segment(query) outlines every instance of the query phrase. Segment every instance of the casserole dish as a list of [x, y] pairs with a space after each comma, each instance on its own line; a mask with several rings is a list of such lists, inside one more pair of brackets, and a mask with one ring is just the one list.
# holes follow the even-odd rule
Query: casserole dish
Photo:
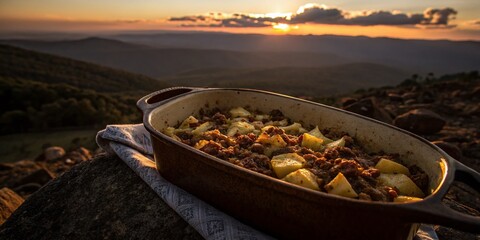
[[[138, 101], [137, 106], [143, 111], [143, 123], [151, 135], [157, 169], [164, 178], [241, 221], [276, 237], [294, 239], [306, 238], [327, 239], [412, 239], [417, 229], [418, 223], [440, 224], [462, 230], [474, 232], [480, 232], [480, 218], [459, 213], [443, 205], [441, 201], [454, 179], [463, 181], [476, 189], [480, 189], [480, 174], [456, 161], [437, 147], [422, 138], [408, 132], [372, 119], [331, 107], [279, 94], [256, 90], [175, 87], [155, 92], [144, 97]], [[397, 153], [405, 163], [417, 165], [428, 174], [430, 195], [421, 201], [406, 203], [369, 202], [346, 198], [304, 188], [258, 173], [243, 168], [212, 156], [173, 139], [161, 132], [164, 128], [176, 125], [188, 116], [198, 114], [200, 109], [216, 108], [228, 109], [240, 106], [246, 106], [266, 112], [277, 108], [292, 120], [346, 132], [368, 150], [373, 152], [382, 150], [388, 153]]]

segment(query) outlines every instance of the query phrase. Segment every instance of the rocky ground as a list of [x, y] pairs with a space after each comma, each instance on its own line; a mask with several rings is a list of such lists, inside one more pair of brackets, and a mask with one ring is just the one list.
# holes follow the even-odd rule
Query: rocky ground
[[[477, 74], [455, 76], [445, 79], [439, 79], [421, 83], [410, 80], [394, 88], [390, 87], [365, 91], [339, 99], [336, 105], [346, 110], [358, 113], [399, 127], [419, 135], [435, 144], [457, 160], [480, 173], [480, 78]], [[456, 210], [462, 211], [471, 215], [480, 216], [480, 194], [478, 189], [474, 189], [468, 185], [460, 182], [455, 182], [444, 199], [444, 203]], [[436, 226], [437, 233], [441, 239], [480, 239], [480, 235], [469, 234], [460, 232], [454, 229]]]
[[[334, 105], [399, 127], [420, 135], [440, 147], [457, 160], [480, 172], [480, 79], [477, 72], [440, 79], [430, 80], [419, 83], [413, 79], [408, 80], [396, 87], [389, 87], [358, 92], [338, 99]], [[48, 194], [52, 194], [59, 190], [47, 192], [43, 189], [39, 191], [45, 184], [69, 171], [72, 167], [79, 163], [88, 161], [94, 155], [89, 150], [82, 148], [67, 152], [63, 149], [58, 147], [49, 147], [34, 160], [23, 160], [13, 163], [0, 163], [0, 225], [27, 199], [26, 203], [22, 207], [30, 210], [35, 204], [34, 199], [40, 199], [47, 202]], [[464, 183], [455, 182], [444, 200], [445, 204], [457, 210], [480, 217], [480, 195], [477, 190]], [[449, 228], [437, 226], [436, 231], [441, 239], [480, 239], [478, 235], [462, 232]], [[12, 232], [13, 222], [20, 223], [23, 216], [19, 213], [15, 213], [16, 217], [9, 226]], [[72, 174], [78, 178], [85, 179], [80, 177], [81, 169]], [[29, 198], [34, 192], [40, 192], [36, 198]], [[128, 203], [124, 202], [118, 202], [119, 208]], [[136, 204], [145, 204], [139, 198]], [[132, 181], [142, 181], [137, 178], [132, 178]], [[84, 162], [83, 167], [91, 166]], [[75, 199], [70, 199], [73, 203]]]

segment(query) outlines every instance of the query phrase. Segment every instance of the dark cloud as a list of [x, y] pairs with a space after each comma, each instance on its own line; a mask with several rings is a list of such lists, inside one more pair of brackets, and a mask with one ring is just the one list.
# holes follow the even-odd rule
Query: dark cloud
[[351, 18], [347, 19], [343, 19], [339, 24], [354, 25], [368, 26], [379, 25], [413, 25], [420, 24], [423, 19], [423, 14], [415, 14], [409, 15], [401, 13], [394, 14], [394, 13], [386, 11], [379, 11], [377, 12], [372, 12], [365, 15], [358, 16]]
[[195, 27], [193, 26], [204, 27], [266, 27], [281, 23], [294, 24], [313, 23], [339, 25], [356, 25], [363, 26], [386, 25], [424, 25], [432, 27], [454, 27], [453, 25], [449, 25], [449, 21], [454, 18], [458, 12], [452, 8], [434, 9], [430, 8], [421, 13], [409, 14], [386, 11], [376, 11], [364, 12], [361, 14], [355, 14], [336, 8], [330, 8], [323, 6], [313, 4], [309, 4], [301, 7], [299, 12], [288, 17], [270, 17], [263, 15], [243, 14], [237, 13], [229, 15], [218, 13], [211, 13], [206, 16], [197, 16], [173, 17], [168, 20], [173, 21], [195, 22], [191, 24], [184, 24], [181, 26]]
[[190, 16], [176, 17], [172, 17], [167, 20], [171, 21], [188, 21], [192, 22], [203, 21], [208, 20], [206, 19], [210, 17], [208, 17], [200, 15], [198, 16]]
[[295, 24], [296, 23], [304, 23], [311, 22], [318, 23], [333, 24], [337, 23], [343, 19], [344, 19], [344, 14], [341, 10], [333, 8], [329, 9], [315, 5], [311, 7], [305, 8], [302, 12], [292, 16], [290, 22]]
[[434, 9], [428, 8], [430, 9], [425, 10], [424, 15], [424, 22], [421, 24], [432, 25], [448, 25], [448, 21], [454, 17], [458, 12], [452, 8]]
[[245, 14], [241, 14], [237, 13], [230, 15], [219, 13], [209, 13], [208, 16], [196, 16], [174, 17], [170, 18], [169, 21], [174, 21], [197, 22], [194, 24], [183, 24], [180, 26], [189, 27], [252, 27], [266, 27], [271, 26], [275, 23], [285, 22], [287, 19], [280, 17], [274, 17], [276, 18], [268, 17], [256, 16]]

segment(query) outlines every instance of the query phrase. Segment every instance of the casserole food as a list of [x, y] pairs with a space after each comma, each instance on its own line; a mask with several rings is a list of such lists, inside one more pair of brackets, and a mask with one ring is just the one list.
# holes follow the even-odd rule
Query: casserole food
[[[162, 90], [148, 95], [139, 100], [137, 104], [144, 114], [143, 123], [151, 135], [157, 169], [163, 177], [221, 210], [246, 223], [275, 236], [283, 238], [362, 239], [410, 239], [416, 230], [416, 223], [431, 223], [440, 224], [468, 231], [480, 231], [480, 218], [458, 213], [443, 205], [441, 201], [455, 177], [479, 189], [480, 177], [476, 172], [464, 166], [427, 141], [412, 134], [389, 125], [348, 112], [319, 104], [282, 95], [262, 91], [242, 89], [217, 89], [183, 88], [179, 87]], [[409, 165], [417, 165], [426, 172], [430, 179], [429, 183], [430, 195], [423, 200], [410, 203], [390, 203], [359, 201], [296, 186], [234, 165], [174, 140], [161, 132], [164, 128], [174, 126], [189, 116], [197, 114], [199, 110], [217, 107], [226, 109], [248, 105], [265, 112], [274, 109], [279, 109], [293, 120], [346, 132], [371, 152], [381, 151], [396, 153]]]
[[175, 127], [166, 127], [162, 132], [178, 141], [236, 165], [301, 186], [316, 190], [347, 197], [371, 201], [399, 202], [404, 201], [419, 201], [426, 194], [420, 189], [426, 189], [428, 184], [428, 176], [419, 168], [415, 165], [406, 167], [400, 163], [395, 154], [377, 153], [368, 153], [348, 134], [327, 129], [323, 129], [323, 134], [318, 126], [309, 130], [299, 122], [293, 122], [278, 109], [274, 109], [267, 114], [250, 108], [236, 107], [227, 111], [217, 108], [206, 110], [200, 109], [199, 115], [188, 117]]

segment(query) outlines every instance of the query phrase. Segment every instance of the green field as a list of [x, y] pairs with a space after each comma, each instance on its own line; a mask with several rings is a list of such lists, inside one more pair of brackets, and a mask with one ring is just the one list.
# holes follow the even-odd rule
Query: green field
[[26, 159], [33, 159], [42, 153], [42, 148], [47, 145], [62, 146], [66, 151], [81, 146], [85, 147], [92, 151], [96, 149], [95, 136], [98, 130], [90, 129], [86, 130], [73, 130], [55, 131], [17, 134], [13, 134], [0, 136], [0, 162], [11, 162]]

